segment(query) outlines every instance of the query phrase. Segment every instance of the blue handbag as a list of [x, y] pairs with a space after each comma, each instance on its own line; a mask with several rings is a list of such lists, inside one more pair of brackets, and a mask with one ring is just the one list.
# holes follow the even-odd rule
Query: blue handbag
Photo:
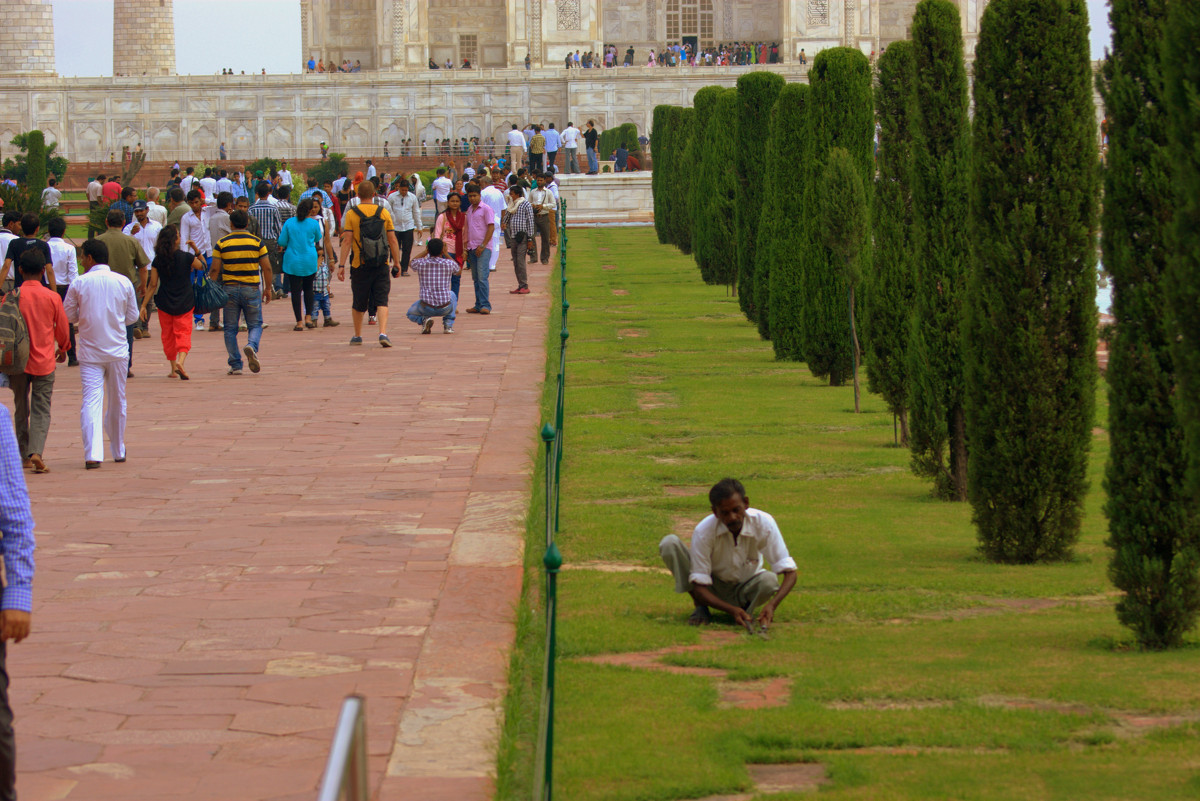
[[228, 300], [228, 295], [226, 291], [221, 285], [213, 283], [204, 273], [199, 273], [200, 279], [194, 286], [194, 312], [201, 314], [209, 313], [224, 308]]

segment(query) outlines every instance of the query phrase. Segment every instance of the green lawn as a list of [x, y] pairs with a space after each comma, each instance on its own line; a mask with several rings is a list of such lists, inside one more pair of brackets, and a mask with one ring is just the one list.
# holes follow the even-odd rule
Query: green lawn
[[[785, 676], [792, 689], [787, 705], [753, 711], [723, 707], [715, 678], [589, 663], [578, 657], [700, 643], [700, 633], [684, 624], [691, 605], [660, 573], [569, 569], [560, 579], [556, 795], [561, 798], [663, 801], [751, 790], [747, 762], [819, 761], [829, 770], [822, 796], [839, 799], [1180, 799], [1200, 796], [1200, 651], [1193, 646], [1173, 653], [1139, 653], [1114, 617], [1100, 479], [1107, 452], [1103, 387], [1091, 460], [1092, 489], [1076, 558], [1064, 563], [1026, 567], [988, 565], [977, 556], [969, 506], [939, 502], [909, 470], [907, 452], [893, 446], [893, 419], [877, 397], [864, 395], [863, 414], [854, 415], [851, 387], [825, 387], [798, 364], [779, 363], [724, 288], [704, 286], [691, 259], [657, 243], [652, 229], [571, 231], [569, 268], [570, 336], [559, 544], [567, 565], [596, 562], [654, 567], [661, 536], [687, 530], [707, 513], [706, 488], [725, 475], [741, 478], [754, 505], [775, 515], [799, 567], [798, 587], [781, 608], [768, 643], [742, 636], [709, 649], [671, 655], [669, 664], [724, 669], [733, 681]], [[528, 798], [542, 631], [537, 621], [542, 531], [538, 496], [530, 524], [529, 575], [500, 766], [500, 798]], [[734, 630], [720, 616], [714, 629]]]

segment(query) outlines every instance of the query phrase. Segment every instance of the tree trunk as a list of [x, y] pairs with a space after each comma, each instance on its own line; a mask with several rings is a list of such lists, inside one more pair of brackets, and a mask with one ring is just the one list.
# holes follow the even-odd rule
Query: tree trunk
[[900, 446], [908, 448], [909, 443], [908, 411], [907, 408], [901, 408], [898, 412], [900, 431]]
[[854, 310], [855, 302], [855, 289], [852, 282], [849, 288], [849, 315], [853, 354], [853, 376], [854, 398], [854, 410], [856, 414], [860, 412], [860, 388], [858, 374], [858, 370], [860, 355], [859, 344], [857, 336]]
[[968, 455], [966, 439], [964, 408], [960, 404], [952, 410], [951, 464], [953, 486], [952, 490], [955, 501], [968, 501], [967, 486], [968, 482], [967, 467]]

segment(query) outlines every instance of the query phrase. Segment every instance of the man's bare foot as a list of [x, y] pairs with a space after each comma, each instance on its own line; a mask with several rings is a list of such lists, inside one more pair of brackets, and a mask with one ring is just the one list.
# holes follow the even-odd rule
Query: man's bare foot
[[697, 606], [691, 615], [688, 619], [688, 624], [694, 626], [701, 626], [708, 625], [712, 622], [711, 614], [707, 606]]

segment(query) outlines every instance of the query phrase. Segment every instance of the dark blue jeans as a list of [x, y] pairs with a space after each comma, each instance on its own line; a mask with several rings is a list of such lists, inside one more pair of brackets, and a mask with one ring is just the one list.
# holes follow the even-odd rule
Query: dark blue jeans
[[258, 285], [226, 283], [224, 287], [229, 297], [225, 306], [224, 335], [230, 369], [239, 369], [243, 367], [242, 353], [238, 347], [238, 330], [240, 316], [244, 314], [248, 330], [248, 344], [257, 354], [262, 335], [262, 306], [261, 291]]

